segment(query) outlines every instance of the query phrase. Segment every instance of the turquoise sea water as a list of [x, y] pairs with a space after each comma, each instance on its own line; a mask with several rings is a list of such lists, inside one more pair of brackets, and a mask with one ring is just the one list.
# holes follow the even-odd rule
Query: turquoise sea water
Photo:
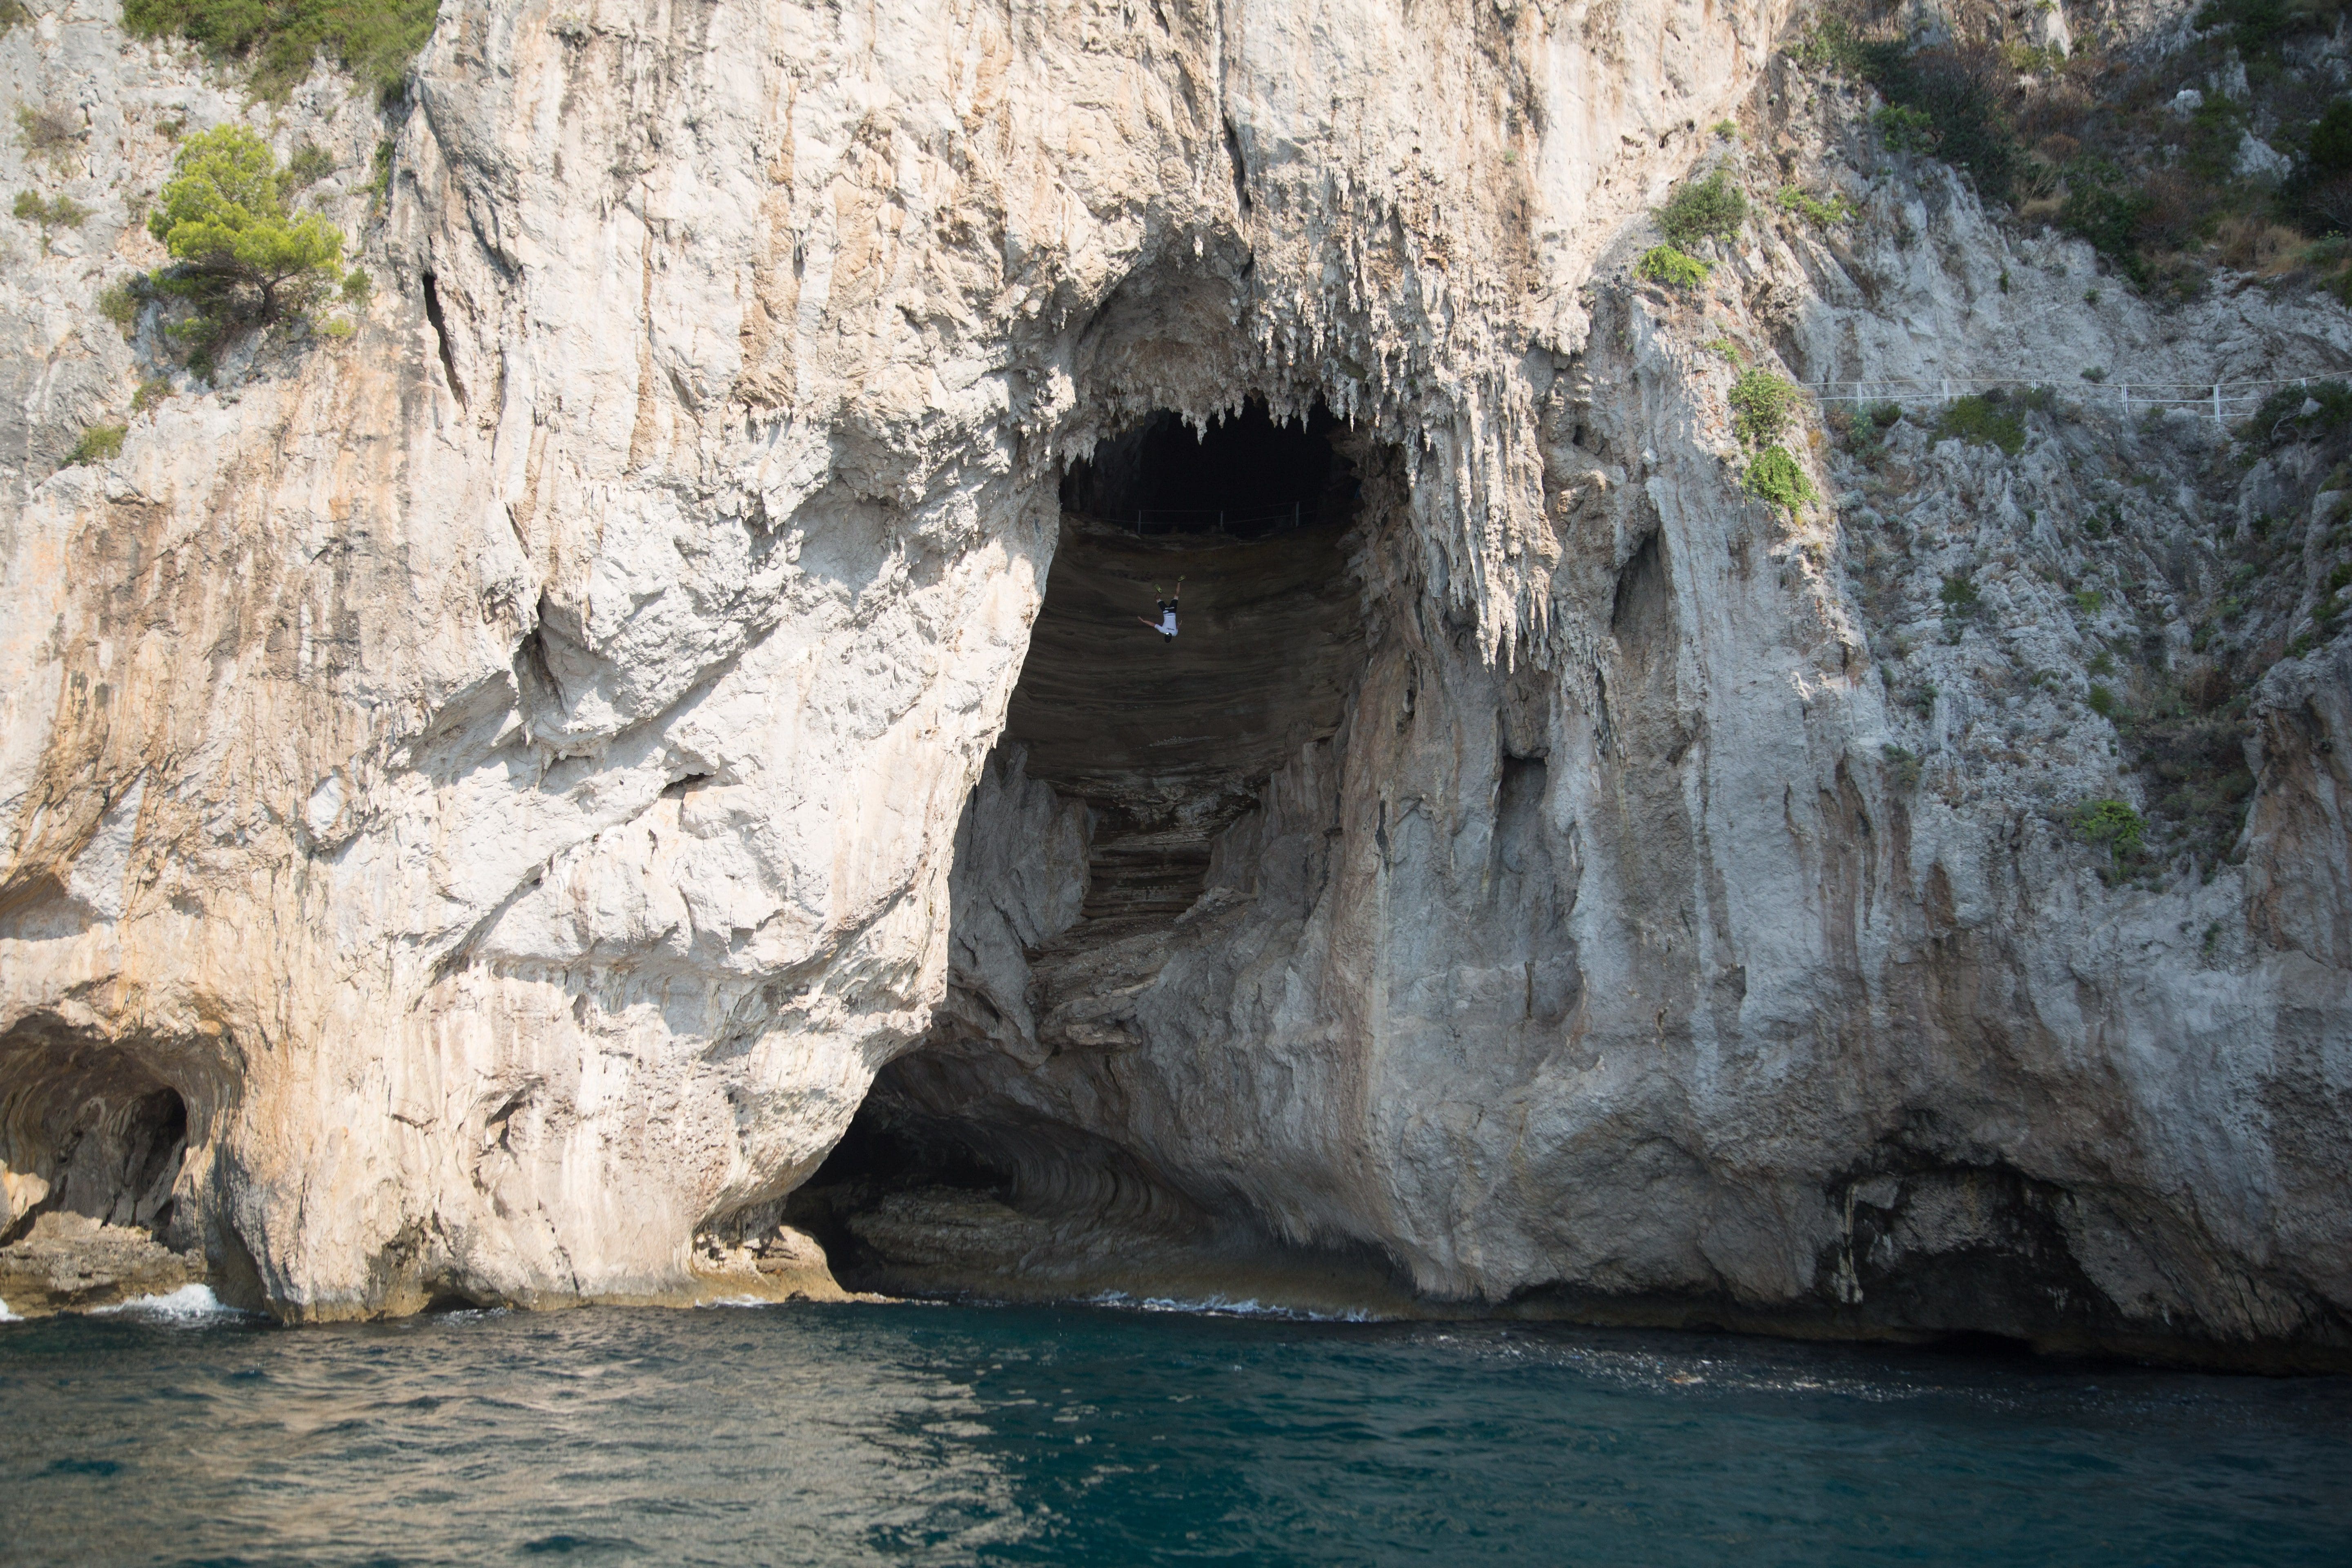
[[2261, 1380], [1717, 1337], [1509, 1327], [1313, 1323], [1133, 1310], [900, 1305], [442, 1316], [384, 1325], [288, 1331], [223, 1314], [0, 1324], [0, 1559], [12, 1563], [1088, 1563], [2181, 1564], [2352, 1563], [2352, 1382]]

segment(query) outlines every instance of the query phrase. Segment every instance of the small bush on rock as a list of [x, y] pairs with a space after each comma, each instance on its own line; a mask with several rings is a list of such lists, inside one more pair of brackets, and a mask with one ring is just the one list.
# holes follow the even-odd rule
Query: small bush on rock
[[14, 216], [41, 227], [45, 232], [57, 227], [77, 228], [92, 216], [92, 210], [69, 197], [62, 195], [46, 200], [36, 192], [19, 192], [11, 208]]
[[1897, 104], [1888, 104], [1874, 113], [1873, 122], [1888, 150], [1899, 153], [1932, 153], [1937, 146], [1933, 120], [1922, 110]]
[[1745, 195], [1720, 168], [1703, 180], [1685, 184], [1654, 216], [1670, 244], [1686, 252], [1710, 237], [1727, 240], [1735, 237], [1748, 212]]
[[61, 106], [21, 104], [16, 110], [16, 117], [21, 140], [28, 156], [44, 158], [55, 163], [65, 160], [79, 145], [83, 131], [78, 113]]
[[117, 425], [101, 425], [86, 427], [66, 459], [66, 467], [78, 466], [103, 462], [119, 456], [127, 435], [127, 426]]
[[293, 190], [303, 189], [332, 174], [338, 167], [332, 155], [315, 142], [305, 140], [289, 159], [284, 183], [287, 189]]
[[1646, 252], [1634, 266], [1635, 275], [1644, 280], [1680, 290], [1695, 289], [1705, 283], [1713, 269], [1710, 263], [1689, 255], [1671, 245], [1660, 245]]
[[128, 340], [134, 338], [140, 300], [138, 292], [130, 282], [117, 282], [102, 290], [98, 299], [99, 310]]
[[2073, 820], [2074, 830], [2084, 842], [2108, 848], [2115, 870], [2121, 872], [2130, 858], [2138, 855], [2144, 841], [2144, 822], [2139, 813], [2126, 802], [2105, 799], [2085, 802], [2075, 810]]
[[1749, 467], [1743, 479], [1743, 488], [1751, 494], [1794, 515], [1802, 508], [1818, 499], [1818, 493], [1802, 467], [1785, 447], [1775, 444], [1759, 453]]
[[1787, 427], [1802, 395], [1795, 384], [1776, 374], [1759, 369], [1748, 371], [1735, 382], [1727, 399], [1735, 412], [1734, 429], [1742, 443], [1754, 448], [1776, 441]]
[[1777, 200], [1781, 210], [1794, 214], [1819, 226], [1828, 227], [1849, 222], [1853, 209], [1843, 195], [1834, 193], [1825, 200], [1812, 196], [1795, 184], [1788, 184], [1779, 191]]
[[2013, 457], [2022, 450], [2027, 437], [2021, 418], [2006, 407], [2006, 400], [1998, 390], [1987, 394], [1964, 396], [1951, 401], [1940, 416], [1936, 434], [1937, 440], [1958, 438], [1974, 444], [1992, 446]]

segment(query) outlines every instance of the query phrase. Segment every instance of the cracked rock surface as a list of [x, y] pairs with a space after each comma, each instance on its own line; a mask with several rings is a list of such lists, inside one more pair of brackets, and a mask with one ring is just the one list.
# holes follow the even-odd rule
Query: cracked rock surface
[[[2192, 420], [2118, 427], [2080, 395], [2030, 410], [2015, 453], [1945, 434], [1933, 407], [1857, 435], [1805, 410], [1788, 438], [1826, 500], [1791, 517], [1747, 497], [1725, 395], [1739, 368], [1914, 380], [2140, 364], [2150, 380], [2282, 375], [2352, 346], [2343, 309], [2312, 291], [2221, 289], [2168, 316], [2116, 289], [2086, 305], [2087, 249], [1997, 222], [1950, 172], [1869, 151], [1866, 105], [1771, 56], [1786, 7], [1233, 4], [635, 7], [600, 0], [448, 0], [398, 110], [320, 70], [279, 110], [245, 103], [194, 53], [73, 5], [0, 34], [0, 76], [23, 100], [78, 105], [89, 134], [56, 160], [0, 147], [0, 184], [73, 196], [99, 215], [70, 235], [7, 229], [0, 332], [0, 1168], [13, 1226], [104, 1218], [199, 1252], [221, 1298], [295, 1319], [829, 1288], [793, 1202], [865, 1103], [912, 1154], [805, 1228], [906, 1258], [889, 1284], [1115, 1289], [1119, 1267], [1202, 1282], [1283, 1258], [1435, 1310], [1558, 1310], [1872, 1334], [1973, 1330], [2215, 1360], [2339, 1356], [2352, 1342], [2352, 1008], [2346, 641], [2292, 642], [2326, 590], [2345, 489], [2292, 444], [2239, 469]], [[172, 131], [239, 119], [338, 163], [312, 195], [375, 279], [351, 335], [247, 333], [194, 378], [145, 307], [119, 327], [100, 297], [163, 258], [131, 216], [169, 171]], [[1349, 507], [1265, 540], [1094, 533], [1063, 484], [1140, 428], [1251, 410], [1327, 431]], [[1721, 164], [1758, 209], [1690, 295], [1630, 279], [1673, 182]], [[1090, 657], [1135, 579], [1192, 552], [1185, 635]], [[1768, 205], [1780, 161], [1854, 195], [1853, 226], [1827, 236]], [[2134, 804], [2152, 825], [2138, 861], [2083, 842], [2069, 813], [2097, 797]], [[60, 468], [84, 426], [128, 424], [119, 458]], [[2243, 782], [2200, 795], [2185, 778], [2240, 735]]]

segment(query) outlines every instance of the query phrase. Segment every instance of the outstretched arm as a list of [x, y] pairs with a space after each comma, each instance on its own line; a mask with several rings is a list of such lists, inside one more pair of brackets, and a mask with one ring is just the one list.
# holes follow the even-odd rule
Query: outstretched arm
[[1138, 616], [1139, 622], [1156, 632], [1160, 629], [1159, 623]]

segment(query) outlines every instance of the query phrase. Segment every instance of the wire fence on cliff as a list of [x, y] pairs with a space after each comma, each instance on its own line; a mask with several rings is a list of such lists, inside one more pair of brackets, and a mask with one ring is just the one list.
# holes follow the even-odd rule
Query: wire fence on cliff
[[[2113, 410], [2126, 419], [2158, 410], [2178, 408], [2210, 416], [2222, 426], [2252, 416], [2283, 387], [2308, 388], [2316, 383], [2341, 382], [2351, 371], [2273, 380], [2219, 382], [2145, 382], [2118, 377], [2063, 388], [2065, 395], [2088, 406]], [[1806, 392], [1822, 404], [1900, 404], [1924, 402], [1949, 403], [1959, 397], [2048, 386], [2059, 390], [2053, 383], [2030, 379], [1945, 377], [1934, 381], [1845, 379], [1802, 384]]]

